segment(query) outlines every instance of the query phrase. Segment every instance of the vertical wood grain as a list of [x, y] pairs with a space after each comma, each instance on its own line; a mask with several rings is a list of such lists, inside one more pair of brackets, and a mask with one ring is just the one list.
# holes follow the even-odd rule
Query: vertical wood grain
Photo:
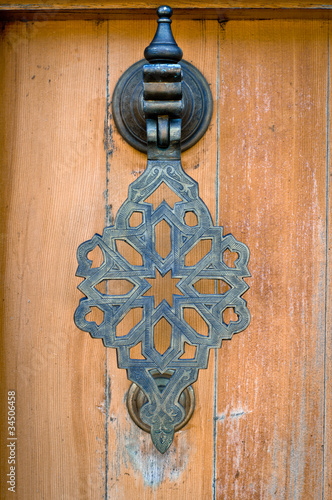
[[[2, 109], [4, 120], [1, 131], [3, 148], [1, 190], [3, 310], [2, 320], [5, 364], [1, 366], [5, 378], [4, 391], [15, 390], [17, 394], [17, 497], [21, 499], [42, 499], [104, 498], [104, 374], [105, 350], [100, 342], [90, 342], [90, 336], [79, 331], [73, 323], [73, 314], [81, 294], [75, 289], [81, 279], [75, 278], [77, 246], [97, 231], [102, 231], [104, 221], [105, 157], [103, 145], [103, 125], [105, 113], [106, 51], [106, 24], [73, 22], [46, 22], [42, 23], [15, 23], [5, 27], [2, 44]], [[1, 498], [12, 498], [13, 493], [7, 491], [7, 484], [2, 482]], [[7, 455], [1, 451], [4, 462], [2, 477], [8, 472]]]
[[[125, 371], [117, 368], [116, 353], [74, 326], [73, 314], [81, 294], [75, 289], [81, 278], [75, 278], [77, 246], [113, 222], [114, 216], [127, 195], [129, 185], [146, 167], [146, 156], [132, 149], [117, 133], [111, 114], [112, 89], [125, 69], [140, 58], [155, 32], [156, 20], [35, 22], [7, 24], [3, 32], [0, 63], [3, 123], [1, 128], [2, 168], [0, 214], [2, 255], [1, 306], [3, 355], [1, 359], [2, 395], [5, 401], [8, 390], [17, 390], [17, 497], [24, 499], [181, 499], [328, 499], [331, 495], [331, 381], [332, 377], [330, 264], [326, 260], [331, 245], [327, 165], [329, 160], [328, 133], [328, 23], [317, 21], [233, 21], [222, 25], [214, 21], [181, 21], [173, 21], [173, 33], [187, 60], [199, 68], [210, 83], [215, 103], [211, 126], [202, 140], [182, 156], [184, 170], [199, 182], [200, 194], [218, 223], [251, 248], [249, 290], [245, 296], [252, 314], [251, 326], [210, 356], [209, 369], [201, 371], [195, 387], [196, 409], [191, 422], [175, 436], [174, 443], [164, 456], [154, 449], [149, 436], [136, 427], [127, 413], [125, 399], [129, 384]], [[6, 407], [1, 406], [1, 436], [7, 440]], [[1, 449], [1, 479], [8, 473], [7, 455]], [[1, 498], [11, 498], [4, 480], [1, 485]]]
[[[213, 465], [213, 358], [210, 363], [209, 369], [200, 373], [198, 381], [195, 385], [196, 401], [196, 408], [194, 416], [186, 428], [176, 434], [173, 445], [163, 456], [153, 447], [150, 436], [135, 426], [128, 415], [125, 403], [125, 396], [130, 384], [124, 371], [117, 369], [115, 352], [109, 349], [108, 356], [108, 371], [110, 395], [108, 442], [108, 497], [126, 498], [131, 497], [169, 499], [209, 498], [211, 492]], [[118, 21], [109, 23], [109, 89], [111, 94], [119, 77], [128, 66], [141, 58], [145, 47], [150, 43], [156, 28], [155, 21]], [[184, 53], [184, 58], [197, 66], [203, 73], [211, 85], [212, 92], [216, 95], [217, 64], [217, 22], [182, 22], [174, 21], [172, 26], [175, 38]], [[109, 189], [108, 194], [113, 216], [127, 196], [128, 186], [146, 168], [146, 156], [136, 152], [122, 140], [111, 122], [113, 146], [109, 164]], [[214, 215], [215, 207], [215, 196], [211, 195], [215, 189], [216, 153], [216, 125], [215, 114], [209, 132], [199, 144], [183, 155], [183, 168], [200, 183], [200, 195], [207, 204]]]
[[249, 281], [251, 289], [246, 295], [252, 315], [251, 327], [224, 344], [218, 355], [218, 378], [217, 498], [238, 498], [318, 499], [322, 497], [324, 394], [326, 208], [327, 48], [327, 24], [317, 21], [268, 21], [264, 22], [231, 22], [225, 25], [220, 47], [220, 118], [220, 218], [226, 230], [249, 245], [251, 252], [250, 269], [253, 277]]
[[331, 54], [332, 25], [329, 21], [329, 33], [328, 38], [329, 58], [327, 72], [327, 82], [328, 86], [327, 107], [329, 114], [328, 132], [327, 159], [326, 186], [327, 190], [326, 207], [327, 211], [326, 222], [327, 227], [326, 266], [326, 342], [325, 365], [325, 377], [324, 381], [325, 397], [324, 448], [324, 497], [329, 499], [332, 495], [332, 395], [332, 319], [332, 313], [331, 274], [331, 247], [332, 243], [331, 226], [332, 215], [331, 188], [332, 184], [331, 179], [332, 172], [331, 167], [331, 124], [332, 108], [331, 97], [332, 93], [331, 82]]

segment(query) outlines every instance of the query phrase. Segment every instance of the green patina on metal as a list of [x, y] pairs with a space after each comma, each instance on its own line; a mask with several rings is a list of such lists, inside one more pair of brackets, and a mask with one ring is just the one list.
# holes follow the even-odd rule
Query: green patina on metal
[[[246, 245], [238, 241], [230, 234], [224, 236], [222, 227], [214, 225], [208, 209], [199, 196], [198, 184], [183, 171], [181, 164], [181, 117], [182, 107], [181, 66], [175, 61], [163, 63], [159, 52], [165, 50], [156, 33], [159, 50], [152, 52], [157, 61], [152, 61], [143, 68], [144, 92], [144, 107], [147, 125], [147, 140], [148, 158], [147, 167], [143, 174], [129, 186], [128, 197], [117, 213], [114, 225], [105, 228], [102, 236], [95, 233], [92, 239], [80, 245], [77, 252], [78, 264], [77, 275], [85, 279], [78, 287], [86, 297], [81, 300], [75, 314], [76, 325], [96, 338], [102, 338], [105, 346], [117, 348], [118, 366], [127, 370], [129, 379], [139, 386], [146, 395], [147, 400], [140, 410], [140, 418], [151, 430], [152, 441], [160, 452], [164, 453], [172, 442], [175, 428], [185, 419], [185, 411], [179, 400], [184, 389], [197, 380], [199, 369], [207, 367], [210, 348], [220, 348], [223, 339], [231, 339], [233, 334], [244, 330], [250, 322], [250, 314], [245, 300], [241, 297], [249, 287], [243, 278], [251, 276], [248, 270], [249, 251]], [[156, 306], [154, 297], [144, 296], [151, 286], [147, 280], [155, 278], [156, 269], [163, 276], [170, 271], [172, 278], [178, 279], [177, 287], [180, 293], [174, 294], [172, 307], [165, 299]], [[156, 252], [155, 227], [163, 220], [171, 227], [171, 252], [164, 258]], [[154, 346], [154, 327], [163, 318], [171, 325], [172, 331], [169, 348], [161, 355]], [[152, 204], [146, 201], [163, 182], [181, 199], [172, 208], [164, 201], [154, 209]], [[222, 280], [230, 286], [227, 292], [220, 294], [203, 294], [198, 292], [194, 285], [201, 279]], [[112, 289], [103, 294], [95, 287], [104, 280], [128, 280], [134, 287], [124, 295], [112, 294]], [[125, 335], [117, 336], [117, 327], [132, 308], [142, 308], [142, 320]], [[195, 266], [185, 265], [186, 255], [202, 240], [211, 240], [211, 249]], [[202, 335], [184, 320], [185, 308], [193, 309], [202, 317], [208, 326], [208, 335]], [[127, 242], [141, 255], [143, 265], [133, 265], [122, 256], [117, 247], [118, 240]], [[104, 260], [99, 267], [93, 269], [88, 254], [98, 246], [102, 252]], [[92, 307], [98, 307], [105, 314], [101, 324], [85, 319]], [[164, 23], [170, 32], [171, 9], [163, 7], [158, 9], [160, 24]], [[130, 359], [130, 349], [139, 343], [142, 345], [142, 353], [145, 359]], [[233, 308], [239, 319], [226, 324], [222, 313], [228, 308]], [[181, 359], [185, 349], [185, 343], [197, 347], [193, 359]], [[225, 263], [224, 255], [227, 250], [238, 254], [233, 268]], [[130, 218], [135, 211], [142, 214], [142, 223], [136, 227], [130, 227]], [[160, 85], [164, 82], [181, 85], [169, 85], [165, 100], [160, 100]], [[197, 218], [197, 226], [186, 225], [187, 212], [193, 212]], [[155, 371], [161, 375], [167, 373], [167, 383], [160, 389]]]

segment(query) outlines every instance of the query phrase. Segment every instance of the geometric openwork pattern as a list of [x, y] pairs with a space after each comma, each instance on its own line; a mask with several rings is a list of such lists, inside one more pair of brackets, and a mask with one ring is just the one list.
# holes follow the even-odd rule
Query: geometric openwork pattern
[[[221, 347], [222, 339], [231, 339], [233, 334], [241, 331], [249, 325], [250, 316], [245, 300], [241, 297], [248, 287], [243, 278], [251, 276], [248, 270], [249, 251], [246, 245], [237, 241], [231, 234], [223, 236], [223, 228], [214, 226], [208, 209], [198, 195], [198, 184], [184, 172], [180, 160], [154, 161], [149, 159], [146, 171], [129, 186], [128, 198], [118, 211], [114, 226], [105, 228], [102, 236], [95, 234], [92, 239], [80, 245], [77, 252], [78, 262], [77, 275], [85, 279], [78, 287], [86, 295], [81, 300], [75, 314], [76, 325], [96, 338], [102, 338], [105, 346], [116, 348], [119, 367], [127, 369], [129, 378], [143, 389], [149, 401], [141, 409], [141, 419], [150, 426], [152, 439], [156, 447], [163, 453], [173, 441], [174, 428], [184, 417], [184, 409], [178, 402], [181, 392], [197, 379], [199, 368], [207, 368], [209, 349]], [[146, 279], [154, 279], [157, 269], [162, 276], [171, 271], [171, 277], [179, 279], [177, 286], [180, 293], [173, 295], [172, 306], [165, 299], [155, 307], [154, 297], [145, 295], [151, 286]], [[164, 220], [171, 229], [171, 252], [163, 258], [155, 249], [155, 227]], [[154, 327], [163, 317], [171, 326], [171, 338], [169, 347], [162, 355], [154, 346]], [[145, 201], [163, 182], [182, 200], [175, 203], [173, 209], [164, 201], [157, 207]], [[211, 239], [211, 250], [194, 266], [185, 265], [186, 256], [200, 240]], [[133, 308], [142, 308], [142, 320], [124, 335], [117, 335], [117, 326]], [[198, 291], [197, 283], [201, 280], [223, 280], [230, 287], [225, 293], [203, 294]], [[141, 256], [143, 265], [133, 265], [122, 256], [117, 247], [118, 240], [128, 242]], [[208, 325], [208, 335], [195, 330], [185, 320], [184, 309], [193, 309]], [[153, 376], [156, 370], [161, 374], [167, 371], [172, 375], [165, 389], [161, 393]], [[104, 260], [99, 267], [93, 268], [87, 255], [99, 245]], [[92, 307], [98, 307], [104, 314], [101, 324], [86, 319]], [[238, 257], [232, 268], [223, 261], [226, 250], [237, 253]], [[125, 280], [131, 284], [130, 290], [119, 295], [115, 280]], [[129, 350], [140, 343], [144, 359], [131, 359]], [[233, 307], [238, 319], [227, 324], [224, 318], [224, 310]], [[186, 343], [196, 348], [193, 359], [182, 359]], [[141, 223], [136, 227], [130, 227], [130, 218], [135, 211], [141, 214]], [[186, 212], [193, 212], [197, 218], [197, 226], [191, 226], [186, 223]], [[105, 280], [110, 280], [108, 289], [101, 291], [96, 287]]]

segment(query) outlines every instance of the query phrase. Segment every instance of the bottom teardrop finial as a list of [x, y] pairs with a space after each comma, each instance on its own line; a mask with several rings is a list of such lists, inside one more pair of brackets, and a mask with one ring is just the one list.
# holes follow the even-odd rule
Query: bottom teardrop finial
[[151, 427], [151, 438], [154, 445], [158, 450], [160, 453], [164, 454], [170, 446], [172, 444], [174, 436], [174, 428], [168, 429], [164, 428], [160, 428], [158, 425]]

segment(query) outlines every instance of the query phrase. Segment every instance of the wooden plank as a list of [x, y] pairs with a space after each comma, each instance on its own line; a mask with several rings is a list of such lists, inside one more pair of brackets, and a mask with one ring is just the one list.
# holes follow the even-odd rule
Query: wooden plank
[[[330, 117], [332, 116], [331, 89], [331, 75], [330, 71], [331, 65], [331, 51], [329, 42], [329, 61], [328, 76], [329, 92], [328, 96], [329, 118], [329, 139], [327, 151], [327, 169], [326, 184], [328, 195], [326, 204], [327, 206], [327, 242], [326, 253], [327, 263], [326, 286], [326, 342], [325, 365], [325, 416], [324, 429], [325, 433], [324, 446], [324, 497], [329, 499], [332, 495], [332, 455], [331, 451], [332, 441], [332, 388], [331, 384], [332, 380], [332, 314], [331, 261], [331, 254], [332, 238], [331, 229], [332, 213], [331, 190], [332, 185], [331, 180], [331, 154], [330, 150], [331, 140], [331, 124]], [[329, 22], [329, 40], [331, 39], [331, 33], [332, 27]]]
[[[124, 370], [118, 370], [114, 350], [108, 350], [108, 369], [110, 396], [108, 443], [108, 494], [110, 498], [141, 498], [172, 499], [207, 498], [211, 492], [213, 457], [213, 358], [208, 370], [203, 370], [195, 386], [196, 402], [196, 410], [189, 424], [175, 436], [174, 442], [168, 451], [163, 456], [153, 447], [150, 437], [135, 425], [128, 414], [125, 403], [125, 396], [130, 384]], [[141, 58], [145, 47], [149, 44], [154, 34], [156, 26], [155, 21], [109, 22], [109, 88], [111, 92], [122, 72], [131, 64]], [[216, 88], [217, 60], [217, 23], [205, 22], [183, 22], [173, 24], [175, 37], [184, 54], [184, 58], [196, 65], [205, 74], [215, 96]], [[146, 156], [135, 151], [122, 140], [111, 121], [113, 151], [109, 163], [109, 199], [114, 215], [127, 196], [128, 186], [146, 167]], [[200, 143], [183, 155], [183, 164], [186, 171], [201, 183], [200, 195], [208, 204], [213, 214], [215, 202], [214, 192], [216, 160], [216, 125], [214, 116], [210, 131]], [[157, 292], [166, 291], [164, 281]]]
[[[185, 0], [177, 3], [174, 7], [174, 16], [186, 19], [216, 19], [220, 20], [261, 19], [272, 19], [276, 18], [285, 19], [330, 19], [332, 15], [332, 2], [323, 3], [319, 0], [307, 1], [281, 0], [277, 2], [269, 2], [262, 0], [250, 1], [238, 0], [201, 2], [197, 0], [189, 1]], [[0, 17], [6, 21], [15, 20], [31, 20], [38, 21], [54, 19], [63, 20], [70, 18], [90, 20], [95, 19], [135, 19], [154, 18], [156, 9], [161, 4], [158, 2], [137, 2], [133, 0], [122, 2], [109, 0], [105, 2], [93, 2], [89, 1], [69, 2], [62, 0], [57, 2], [45, 0], [32, 3], [27, 0], [21, 2], [0, 0]]]
[[[5, 383], [1, 386], [6, 401], [7, 391], [15, 390], [17, 414], [16, 494], [21, 499], [40, 499], [104, 498], [105, 447], [104, 442], [104, 391], [105, 347], [74, 327], [73, 314], [81, 295], [76, 288], [81, 279], [74, 277], [77, 265], [75, 251], [79, 244], [103, 228], [105, 205], [103, 194], [105, 187], [105, 154], [103, 146], [103, 127], [105, 111], [106, 59], [106, 24], [65, 22], [61, 23], [48, 22], [36, 25], [17, 23], [6, 27], [2, 47], [2, 108], [4, 123], [2, 134], [1, 233], [3, 328], [4, 349], [1, 370]], [[8, 472], [7, 453], [2, 453], [2, 480]], [[1, 498], [12, 498], [3, 480]], [[9, 435], [5, 425], [3, 439]]]
[[[108, 29], [108, 105], [118, 76], [139, 57], [155, 31], [155, 22], [118, 21], [106, 23], [66, 23], [15, 24], [6, 26], [1, 60], [6, 78], [2, 83], [4, 124], [1, 141], [3, 156], [1, 194], [2, 276], [2, 306], [4, 355], [1, 366], [3, 398], [9, 390], [16, 389], [18, 414], [17, 489], [21, 498], [154, 498], [321, 498], [325, 471], [325, 498], [329, 498], [331, 485], [331, 368], [330, 319], [325, 340], [325, 300], [330, 318], [330, 298], [325, 295], [330, 279], [325, 276], [326, 254], [326, 138], [327, 24], [319, 22], [228, 23], [219, 27], [215, 22], [173, 23], [175, 35], [187, 58], [202, 70], [216, 96], [217, 27], [220, 31], [220, 223], [252, 249], [250, 291], [247, 296], [253, 317], [250, 329], [225, 343], [218, 353], [217, 413], [213, 415], [214, 359], [210, 359], [209, 369], [201, 372], [195, 390], [198, 404], [192, 421], [176, 437], [174, 445], [163, 458], [151, 447], [150, 438], [134, 426], [126, 411], [124, 397], [129, 384], [124, 371], [117, 369], [114, 350], [107, 353], [107, 396], [104, 392], [105, 351], [101, 343], [74, 328], [72, 315], [81, 294], [72, 292], [81, 279], [74, 278], [76, 264], [74, 248], [103, 228], [105, 193], [109, 223], [127, 195], [128, 184], [143, 170], [147, 159], [124, 143], [112, 126], [105, 138], [107, 179], [105, 184], [105, 157], [103, 138]], [[184, 168], [200, 182], [200, 196], [215, 213], [216, 117], [202, 142], [183, 155]], [[324, 356], [326, 373], [325, 438], [324, 444]], [[211, 489], [215, 446], [216, 493]], [[108, 460], [105, 456], [104, 416], [109, 420], [106, 434]], [[4, 478], [9, 464], [4, 453], [1, 473]], [[213, 444], [213, 416], [217, 423], [217, 442]], [[8, 498], [10, 494], [2, 483], [1, 497]], [[1, 423], [6, 424], [6, 408], [2, 406]], [[7, 425], [2, 425], [3, 438], [7, 437]]]
[[325, 309], [326, 201], [326, 117], [328, 36], [326, 23], [308, 21], [302, 22], [268, 21], [227, 23], [220, 45], [220, 190], [220, 219], [226, 230], [249, 245], [251, 252], [250, 269], [253, 277], [249, 280], [251, 290], [246, 295], [252, 315], [250, 328], [224, 344], [218, 355], [218, 373], [216, 498], [277, 498], [322, 499], [323, 459]]
[[[181, 0], [177, 3], [176, 8], [183, 8], [190, 9], [194, 8], [205, 9], [212, 9], [217, 7], [221, 9], [235, 8], [240, 9], [266, 9], [270, 10], [279, 9], [307, 9], [311, 10], [320, 9], [328, 9], [332, 7], [332, 1], [323, 2], [320, 0], [282, 0], [269, 2], [266, 0], [228, 0], [224, 1], [216, 0], [201, 2], [198, 0]], [[72, 10], [88, 9], [95, 10], [108, 8], [121, 9], [140, 9], [148, 7], [156, 9], [161, 4], [157, 2], [151, 2], [132, 0], [127, 0], [123, 3], [118, 0], [108, 0], [101, 2], [93, 2], [90, 0], [81, 0], [77, 2], [61, 0], [56, 1], [46, 0], [32, 2], [28, 0], [23, 0], [19, 2], [12, 0], [0, 0], [0, 6], [4, 9], [22, 9], [33, 10], [47, 8], [55, 10], [61, 9]]]

